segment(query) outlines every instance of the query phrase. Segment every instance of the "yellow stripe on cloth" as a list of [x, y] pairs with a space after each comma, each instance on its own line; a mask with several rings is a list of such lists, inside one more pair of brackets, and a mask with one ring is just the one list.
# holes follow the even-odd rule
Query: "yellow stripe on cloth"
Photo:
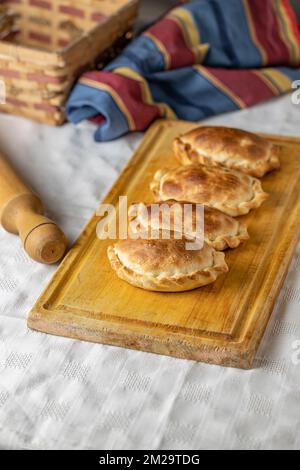
[[225, 94], [242, 109], [247, 107], [247, 105], [243, 102], [241, 98], [239, 97], [226, 86], [217, 78], [208, 72], [208, 70], [204, 67], [200, 65], [195, 65], [193, 68], [202, 75], [204, 76], [220, 90]]
[[142, 87], [143, 100], [147, 103], [148, 103], [152, 104], [153, 102], [152, 95], [149, 87], [148, 84], [141, 74], [140, 74], [134, 70], [128, 67], [121, 67], [114, 69], [113, 72], [131, 79], [137, 80], [140, 84], [144, 85]]
[[272, 68], [263, 68], [265, 69], [261, 69], [261, 75], [262, 75], [268, 78], [269, 80], [278, 91], [278, 92], [282, 94], [291, 91], [291, 80], [284, 74], [280, 71]]
[[181, 8], [177, 8], [170, 13], [169, 17], [177, 19], [181, 25], [183, 29], [186, 40], [187, 45], [193, 47], [201, 44], [201, 39], [199, 30], [198, 30], [193, 17], [192, 14], [185, 9]]
[[149, 32], [145, 32], [144, 35], [145, 36], [149, 38], [156, 46], [159, 51], [160, 51], [164, 58], [164, 63], [166, 71], [167, 70], [169, 70], [171, 65], [171, 58], [169, 53], [162, 42]]
[[161, 111], [162, 115], [161, 117], [165, 117], [169, 119], [174, 119], [172, 120], [178, 119], [175, 113], [167, 104], [155, 102], [153, 99], [151, 91], [147, 82], [141, 74], [130, 68], [126, 67], [120, 67], [113, 70], [113, 72], [135, 80], [141, 85], [141, 88], [143, 100], [146, 104], [155, 105], [159, 107]]
[[167, 16], [177, 23], [181, 30], [187, 47], [192, 51], [195, 56], [195, 63], [199, 64], [203, 63], [209, 49], [210, 45], [206, 43], [201, 44], [201, 39], [199, 31], [194, 21], [192, 14], [186, 10], [181, 8], [177, 8], [171, 13]]
[[273, 81], [267, 76], [262, 72], [267, 69], [260, 69], [258, 70], [252, 70], [252, 73], [258, 76], [260, 80], [262, 80], [267, 87], [276, 95], [278, 95], [281, 93], [279, 89]]
[[112, 97], [116, 103], [117, 105], [125, 116], [127, 120], [128, 124], [130, 130], [135, 130], [136, 126], [132, 116], [130, 112], [122, 99], [118, 94], [110, 85], [99, 82], [86, 78], [80, 78], [79, 83], [108, 92]]
[[286, 11], [283, 5], [281, 0], [274, 0], [273, 7], [279, 19], [280, 23], [280, 34], [283, 41], [286, 45], [289, 50], [291, 59], [291, 65], [298, 65], [300, 60], [300, 50], [298, 46], [295, 42], [291, 20]]
[[195, 52], [197, 56], [197, 60], [196, 58], [198, 64], [202, 64], [210, 48], [210, 46], [208, 43], [204, 43], [197, 46], [193, 49]]

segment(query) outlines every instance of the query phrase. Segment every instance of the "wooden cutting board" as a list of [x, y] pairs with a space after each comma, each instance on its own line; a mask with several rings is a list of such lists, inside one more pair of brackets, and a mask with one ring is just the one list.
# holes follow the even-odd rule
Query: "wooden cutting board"
[[[47, 333], [200, 361], [242, 368], [250, 368], [271, 314], [274, 303], [281, 287], [298, 240], [300, 229], [300, 139], [276, 136], [267, 136], [272, 141], [281, 144], [281, 154], [282, 170], [263, 177], [263, 187], [271, 195], [261, 208], [243, 217], [249, 228], [251, 239], [237, 249], [225, 252], [230, 271], [222, 276], [212, 285], [184, 293], [158, 293], [145, 291], [131, 286], [119, 279], [111, 269], [106, 254], [107, 247], [113, 242], [99, 240], [96, 235], [96, 228], [100, 219], [95, 214], [57, 271], [51, 282], [30, 313], [28, 321], [29, 327]], [[129, 203], [141, 201], [152, 202], [149, 185], [155, 171], [162, 166], [176, 166], [171, 145], [173, 137], [196, 126], [188, 122], [160, 121], [152, 126], [129, 164], [103, 202], [118, 205], [119, 195], [127, 195]]]

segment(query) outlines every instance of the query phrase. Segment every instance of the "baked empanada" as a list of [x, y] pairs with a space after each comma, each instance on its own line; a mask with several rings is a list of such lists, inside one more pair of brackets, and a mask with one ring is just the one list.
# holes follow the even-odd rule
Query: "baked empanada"
[[169, 230], [177, 232], [189, 238], [193, 238], [203, 239], [216, 250], [224, 250], [228, 248], [235, 248], [239, 246], [241, 242], [249, 239], [248, 231], [246, 226], [238, 220], [227, 215], [212, 207], [203, 206], [203, 211], [197, 212], [197, 204], [184, 202], [178, 202], [174, 200], [158, 201], [154, 211], [154, 205], [137, 204], [133, 205], [129, 208], [129, 221], [134, 222], [133, 227], [135, 231], [146, 233], [151, 237], [151, 231], [156, 231]]
[[148, 290], [166, 292], [178, 292], [191, 290], [211, 283], [215, 281], [219, 275], [228, 271], [227, 265], [225, 261], [224, 253], [216, 251], [206, 243], [201, 250], [186, 250], [186, 245], [187, 239], [177, 240], [172, 239], [168, 240], [145, 240], [140, 238], [135, 240], [131, 239], [123, 240], [108, 248], [108, 256], [112, 267], [120, 278], [135, 286]]
[[174, 151], [179, 161], [184, 165], [198, 163], [208, 165], [219, 165], [234, 169], [253, 176], [258, 177], [264, 176], [267, 172], [280, 168], [279, 153], [279, 147], [255, 134], [241, 130], [224, 127], [199, 127], [179, 137], [174, 140]]
[[178, 201], [194, 202], [215, 208], [233, 217], [246, 214], [252, 209], [258, 208], [268, 196], [263, 190], [259, 180], [243, 173], [223, 167], [199, 165], [191, 165], [187, 166], [182, 166], [169, 170], [160, 170], [155, 174], [154, 179], [150, 186], [156, 199], [163, 201], [170, 199], [174, 199]]

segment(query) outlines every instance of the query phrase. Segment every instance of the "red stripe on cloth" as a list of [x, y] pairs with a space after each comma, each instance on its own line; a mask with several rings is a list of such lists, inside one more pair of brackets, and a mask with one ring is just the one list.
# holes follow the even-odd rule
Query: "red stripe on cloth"
[[168, 52], [171, 60], [170, 67], [172, 69], [178, 68], [194, 64], [195, 62], [195, 55], [191, 49], [186, 44], [183, 32], [178, 23], [171, 18], [167, 17], [152, 26], [148, 31], [151, 35], [158, 39], [164, 46]]
[[266, 65], [282, 64], [286, 64], [290, 62], [290, 52], [287, 46], [280, 37], [280, 27], [278, 19], [273, 9], [272, 4], [273, 0], [246, 0], [250, 11], [257, 38], [267, 55], [268, 61]]
[[89, 119], [89, 121], [98, 126], [104, 123], [105, 122], [105, 118], [101, 115], [97, 115]]
[[48, 2], [43, 0], [30, 0], [29, 3], [31, 5], [40, 8], [50, 10], [52, 7], [51, 3]]
[[223, 84], [247, 106], [251, 106], [262, 101], [269, 99], [275, 96], [275, 94], [259, 76], [250, 70], [242, 69], [226, 69], [205, 67], [209, 73], [218, 79]]
[[101, 83], [108, 85], [118, 94], [132, 117], [135, 124], [135, 130], [143, 130], [157, 118], [161, 117], [161, 112], [158, 106], [154, 104], [146, 104], [143, 100], [141, 85], [139, 82], [130, 78], [113, 73], [105, 72], [92, 71], [84, 74], [83, 77], [92, 80], [101, 85]]
[[[298, 24], [297, 23], [297, 19], [296, 15], [294, 11], [291, 7], [289, 0], [283, 0], [283, 6], [287, 14], [290, 19], [292, 26], [292, 31], [299, 48], [300, 48], [300, 25]], [[299, 4], [300, 6], [300, 2], [299, 0]]]
[[0, 69], [0, 76], [3, 76], [9, 78], [20, 78], [20, 73], [16, 71], [5, 69]]
[[84, 11], [74, 7], [71, 7], [62, 5], [62, 6], [59, 7], [60, 12], [67, 14], [71, 16], [74, 16], [82, 18], [84, 17]]
[[27, 76], [28, 80], [33, 81], [40, 83], [43, 83], [48, 84], [46, 83], [55, 84], [60, 84], [64, 82], [67, 78], [67, 76], [57, 77], [50, 76], [41, 74], [33, 73], [28, 73]]

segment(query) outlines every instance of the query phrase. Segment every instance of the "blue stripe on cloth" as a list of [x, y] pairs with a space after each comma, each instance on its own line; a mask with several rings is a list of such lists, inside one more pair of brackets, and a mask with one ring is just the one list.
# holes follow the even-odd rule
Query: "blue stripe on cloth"
[[[253, 40], [242, 0], [197, 0], [180, 7], [189, 11], [193, 17], [193, 21], [199, 31], [202, 43], [208, 44], [209, 50], [202, 63], [216, 69], [211, 71], [212, 81], [206, 73], [196, 69], [192, 66], [165, 71], [163, 54], [147, 35], [142, 35], [130, 44], [104, 71], [111, 72], [120, 67], [128, 68], [139, 73], [148, 83], [154, 102], [168, 105], [180, 119], [196, 121], [221, 113], [239, 109], [239, 103], [254, 104], [282, 92], [289, 91], [289, 81], [282, 80], [282, 87], [276, 83], [276, 77], [266, 74], [261, 78], [263, 86], [259, 87], [259, 74], [245, 74], [245, 69], [259, 70], [263, 64], [261, 53]], [[99, 125], [95, 135], [96, 141], [106, 141], [122, 136], [130, 130], [126, 116], [108, 92], [104, 91], [97, 87], [89, 86], [79, 82], [72, 92], [67, 105], [67, 115], [73, 123], [99, 115], [105, 118]], [[145, 102], [149, 97], [145, 90], [143, 83], [132, 84], [129, 94], [129, 80], [136, 80], [123, 77], [118, 79], [118, 86], [113, 89], [122, 98], [122, 94], [126, 95], [126, 107], [134, 116], [135, 122], [142, 122], [145, 129], [153, 122], [153, 112], [145, 117]], [[159, 31], [159, 26], [154, 31], [165, 43], [165, 47], [172, 47], [172, 54], [176, 53], [176, 37], [167, 36], [176, 34], [176, 29]], [[273, 69], [279, 71], [292, 81], [300, 79], [300, 70], [287, 67], [280, 67]], [[230, 74], [220, 72], [219, 67], [231, 69]], [[273, 13], [272, 0], [268, 0], [269, 14]], [[248, 89], [254, 83], [258, 91]], [[101, 71], [96, 75], [101, 83]], [[283, 63], [280, 55], [277, 63]], [[287, 56], [284, 63], [290, 64]], [[275, 86], [271, 87], [272, 78]], [[214, 72], [218, 79], [214, 80]], [[249, 91], [253, 99], [249, 99]], [[282, 41], [277, 37], [278, 44]], [[161, 28], [166, 28], [162, 22]], [[221, 88], [224, 80], [224, 89]], [[244, 79], [247, 84], [240, 81]], [[236, 93], [237, 99], [233, 99]]]
[[127, 120], [109, 93], [87, 85], [79, 83], [74, 89], [68, 102], [66, 110], [69, 120], [75, 124], [85, 119], [89, 119], [100, 114], [106, 119], [97, 129], [95, 135], [95, 141], [108, 141], [119, 137], [129, 132], [129, 128]]
[[228, 111], [233, 111], [240, 108], [230, 98], [217, 88], [207, 79], [196, 70], [187, 67], [175, 71], [161, 72], [154, 75], [149, 79], [149, 83], [152, 94], [154, 100], [166, 103], [174, 110], [178, 118], [196, 121], [203, 119], [210, 116]]
[[287, 67], [281, 67], [277, 67], [273, 69], [281, 72], [293, 81], [300, 80], [300, 70], [299, 68], [295, 68], [295, 69]]
[[[200, 33], [202, 43], [209, 43], [210, 49], [203, 63], [212, 66], [240, 68], [239, 67], [255, 68], [263, 65], [261, 55], [251, 38], [250, 32], [244, 9], [242, 0], [226, 0], [226, 9], [224, 9], [224, 0], [199, 0], [185, 5], [184, 8], [192, 14], [196, 25]], [[107, 66], [105, 70], [112, 71], [118, 67], [128, 67], [132, 68], [143, 75], [147, 75], [153, 73], [164, 70], [164, 57], [153, 41], [145, 35], [139, 37], [124, 50], [119, 58], [115, 59], [112, 63]]]
[[128, 67], [145, 76], [165, 69], [164, 58], [161, 52], [150, 38], [146, 36], [141, 36], [124, 49], [121, 55], [110, 63], [105, 70], [110, 71], [120, 67]]
[[261, 55], [259, 51], [252, 40], [242, 0], [226, 0], [226, 5], [224, 8], [224, 0], [202, 0], [196, 2], [192, 2], [184, 6], [193, 16], [201, 36], [201, 43], [210, 43], [210, 49], [205, 58], [204, 64], [212, 66], [240, 68], [239, 67], [255, 68], [263, 65]]

